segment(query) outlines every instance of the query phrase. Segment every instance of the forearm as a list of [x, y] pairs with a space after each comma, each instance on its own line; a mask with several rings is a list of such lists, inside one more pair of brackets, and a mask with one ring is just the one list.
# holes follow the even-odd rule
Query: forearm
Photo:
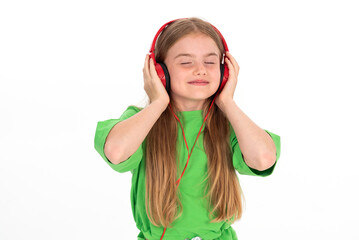
[[112, 163], [117, 164], [124, 161], [130, 157], [138, 148], [146, 137], [150, 130], [167, 106], [167, 103], [160, 101], [154, 101], [145, 108], [133, 116], [127, 119], [116, 124], [111, 130], [106, 140], [104, 151], [106, 156]]
[[229, 120], [233, 128], [237, 138], [239, 146], [242, 152], [245, 161], [249, 167], [259, 170], [264, 170], [270, 167], [275, 163], [276, 159], [276, 150], [275, 145], [272, 139], [269, 134], [255, 124], [236, 104], [233, 99], [231, 99], [222, 104], [219, 105], [221, 109], [225, 114]]

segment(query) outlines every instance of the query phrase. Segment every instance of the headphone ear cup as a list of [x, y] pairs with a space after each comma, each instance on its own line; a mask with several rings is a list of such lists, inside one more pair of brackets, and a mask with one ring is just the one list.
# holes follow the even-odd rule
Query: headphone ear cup
[[160, 62], [159, 62], [157, 63], [156, 63], [155, 67], [157, 74], [166, 90], [168, 93], [170, 90], [170, 76], [167, 68], [165, 64]]
[[223, 88], [227, 82], [228, 80], [229, 74], [229, 70], [227, 65], [226, 63], [224, 64], [220, 64], [220, 74], [221, 74], [219, 87], [217, 91], [219, 91], [220, 92]]

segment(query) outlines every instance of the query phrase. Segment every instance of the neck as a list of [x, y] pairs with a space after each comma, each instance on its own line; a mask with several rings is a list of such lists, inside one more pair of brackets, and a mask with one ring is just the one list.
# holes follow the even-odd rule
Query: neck
[[184, 102], [182, 101], [180, 102], [172, 100], [175, 102], [176, 106], [177, 107], [179, 111], [189, 111], [202, 110], [205, 102], [205, 100], [195, 101], [188, 101]]

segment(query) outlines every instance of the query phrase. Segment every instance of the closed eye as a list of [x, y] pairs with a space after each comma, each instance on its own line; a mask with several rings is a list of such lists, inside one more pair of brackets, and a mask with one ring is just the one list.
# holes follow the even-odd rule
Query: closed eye
[[213, 62], [204, 62], [207, 64], [216, 64]]
[[191, 62], [184, 62], [180, 64], [184, 65], [187, 64], [191, 64]]

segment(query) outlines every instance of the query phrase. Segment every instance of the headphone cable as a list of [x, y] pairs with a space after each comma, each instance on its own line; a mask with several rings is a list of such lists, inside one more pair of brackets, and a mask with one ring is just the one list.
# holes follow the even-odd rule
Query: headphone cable
[[[204, 124], [207, 119], [209, 113], [219, 92], [218, 90], [215, 96], [205, 117], [198, 134], [194, 143], [191, 149], [191, 152], [189, 152], [189, 148], [187, 143], [183, 127], [181, 123], [181, 122], [177, 116], [173, 111], [170, 103], [169, 102], [169, 107], [172, 113], [176, 119], [180, 124], [182, 132], [186, 146], [188, 154], [188, 156], [186, 164], [183, 170], [181, 175], [176, 182], [177, 188], [178, 188], [180, 181], [182, 178], [188, 165], [189, 161], [195, 145], [200, 135]], [[162, 240], [167, 228], [164, 228], [164, 230], [160, 240]]]

